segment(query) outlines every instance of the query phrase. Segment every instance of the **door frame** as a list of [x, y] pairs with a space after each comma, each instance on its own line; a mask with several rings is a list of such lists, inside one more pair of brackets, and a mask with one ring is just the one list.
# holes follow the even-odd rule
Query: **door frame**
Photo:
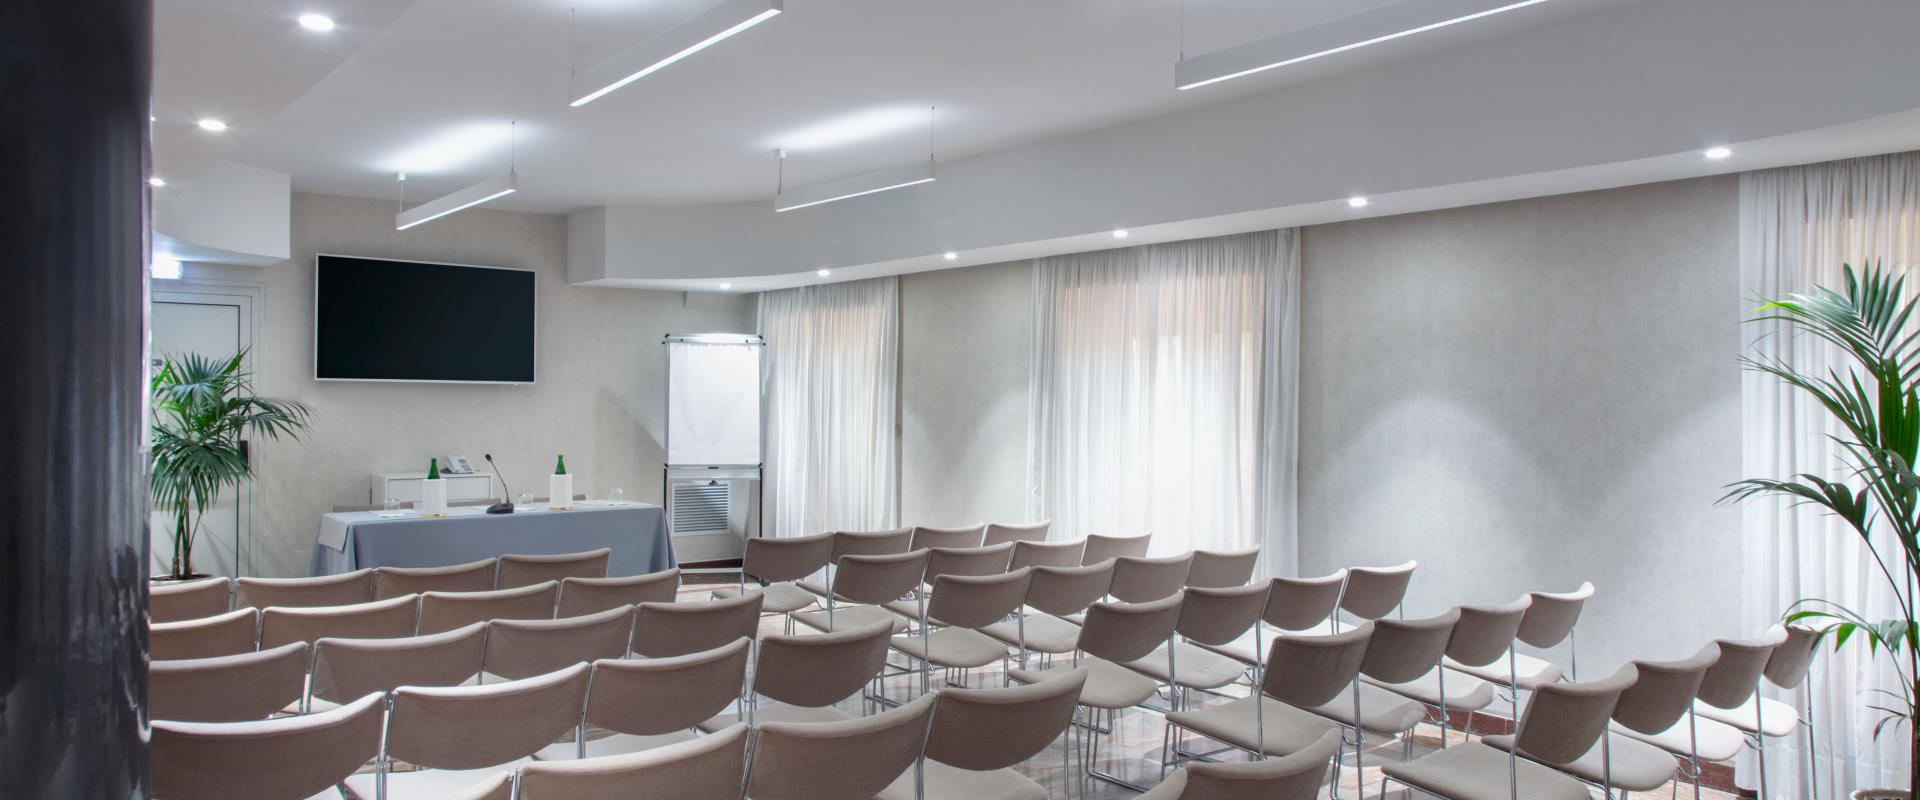
[[[234, 305], [241, 308], [240, 334], [243, 347], [250, 352], [249, 370], [258, 374], [261, 361], [259, 354], [261, 309], [264, 301], [264, 284], [259, 282], [203, 278], [184, 278], [169, 280], [153, 280], [148, 303]], [[235, 565], [236, 577], [256, 574], [252, 558], [251, 538], [257, 527], [258, 517], [253, 481], [243, 481], [234, 491], [239, 529], [236, 536]], [[147, 364], [150, 370], [155, 356], [149, 327], [147, 347]], [[149, 311], [149, 326], [153, 316]]]

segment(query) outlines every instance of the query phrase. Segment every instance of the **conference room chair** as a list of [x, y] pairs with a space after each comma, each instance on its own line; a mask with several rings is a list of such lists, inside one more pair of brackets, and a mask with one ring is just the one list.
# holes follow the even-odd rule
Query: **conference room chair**
[[[737, 586], [717, 589], [710, 595], [715, 599], [726, 599], [757, 593], [765, 595], [762, 613], [785, 615], [811, 607], [817, 602], [817, 596], [800, 587], [797, 582], [825, 569], [832, 555], [835, 534], [828, 533], [809, 536], [785, 538], [757, 537], [747, 539], [742, 561], [741, 580]], [[751, 588], [746, 584], [750, 577], [763, 585]], [[787, 632], [791, 633], [793, 624], [790, 618], [786, 622]]]
[[420, 595], [419, 634], [437, 633], [465, 626], [474, 622], [498, 620], [512, 620], [553, 619], [558, 593], [558, 581], [549, 581], [529, 586], [488, 591], [460, 592], [429, 591]]
[[[1399, 737], [1404, 745], [1403, 758], [1411, 758], [1412, 732], [1426, 717], [1426, 707], [1419, 702], [1372, 684], [1369, 680], [1390, 684], [1412, 681], [1438, 668], [1461, 613], [1457, 608], [1437, 616], [1412, 620], [1384, 619], [1373, 621], [1373, 630], [1360, 666], [1359, 679], [1333, 699], [1307, 710], [1338, 723], [1353, 734], [1354, 771], [1364, 773], [1363, 755], [1369, 733], [1388, 740]], [[1339, 782], [1340, 766], [1336, 761], [1334, 781]]]
[[1384, 766], [1383, 790], [1393, 782], [1451, 800], [1506, 800], [1517, 797], [1533, 800], [1588, 800], [1591, 796], [1587, 785], [1551, 766], [1575, 762], [1604, 736], [1621, 694], [1637, 680], [1637, 669], [1629, 663], [1607, 678], [1587, 682], [1543, 685], [1532, 693], [1510, 753], [1477, 741], [1437, 751], [1407, 763], [1390, 763]]
[[[1317, 635], [1336, 632], [1355, 623], [1383, 618], [1401, 608], [1413, 573], [1418, 566], [1418, 561], [1409, 561], [1402, 564], [1385, 567], [1355, 567], [1347, 569], [1339, 601], [1335, 610], [1326, 621], [1302, 633]], [[1342, 620], [1342, 613], [1350, 616], [1352, 620]]]
[[920, 775], [904, 773], [878, 794], [878, 800], [983, 800], [987, 798], [1044, 800], [1050, 796], [1045, 788], [1013, 767], [1038, 756], [1056, 740], [1060, 740], [1063, 777], [1071, 772], [1071, 759], [1068, 732], [1086, 679], [1085, 669], [1040, 684], [1007, 688], [941, 690], [927, 741]]
[[1516, 634], [1516, 646], [1524, 644], [1543, 649], [1569, 643], [1569, 664], [1565, 669], [1553, 662], [1523, 653], [1515, 653], [1512, 659], [1512, 677], [1506, 663], [1478, 667], [1453, 668], [1508, 691], [1516, 687], [1526, 692], [1569, 676], [1577, 679], [1577, 641], [1575, 630], [1585, 604], [1595, 591], [1592, 583], [1583, 583], [1577, 590], [1565, 593], [1530, 592], [1531, 603]]
[[558, 582], [567, 578], [606, 578], [611, 554], [611, 548], [600, 548], [594, 550], [575, 553], [543, 555], [511, 554], [499, 557], [497, 575], [494, 586], [488, 588], [507, 589], [535, 585], [549, 580]]
[[1035, 523], [1019, 524], [991, 523], [986, 526], [982, 543], [985, 546], [1019, 542], [1046, 542], [1051, 523], [1049, 519]]
[[363, 569], [335, 575], [301, 578], [269, 578], [243, 577], [235, 579], [234, 608], [250, 607], [261, 609], [272, 607], [326, 607], [352, 605], [373, 599], [374, 569]]
[[913, 527], [909, 550], [918, 550], [934, 548], [976, 548], [982, 546], [986, 525], [978, 525], [950, 528], [918, 526]]
[[638, 606], [631, 648], [633, 653], [643, 657], [661, 658], [685, 655], [714, 649], [742, 638], [753, 640], [758, 637], [761, 608], [764, 597], [758, 594], [704, 603], [645, 603]]
[[314, 643], [306, 709], [310, 711], [324, 710], [370, 693], [388, 693], [402, 686], [454, 686], [466, 683], [481, 671], [488, 633], [486, 624], [477, 622], [461, 628], [434, 634], [383, 639], [323, 638]]
[[210, 658], [152, 661], [149, 666], [149, 714], [152, 719], [200, 722], [233, 722], [264, 719], [299, 701], [306, 681], [309, 647], [304, 641], [265, 650]]
[[1082, 560], [1082, 565], [1092, 565], [1123, 556], [1140, 558], [1147, 555], [1152, 535], [1150, 531], [1128, 536], [1110, 536], [1098, 534], [1090, 534], [1085, 537]]
[[[862, 691], [884, 668], [892, 628], [882, 621], [863, 626], [818, 635], [795, 635], [767, 634], [760, 642], [752, 682], [746, 693], [744, 707], [731, 713], [717, 713], [697, 725], [703, 731], [714, 732], [743, 721], [753, 726], [765, 722], [813, 722], [843, 720], [850, 716], [836, 707], [838, 703]], [[763, 697], [775, 703], [763, 705], [758, 700]]]
[[316, 714], [247, 722], [203, 723], [153, 720], [149, 753], [152, 797], [158, 800], [304, 800], [334, 787], [379, 754], [385, 712], [384, 696], [370, 693], [338, 709]]
[[257, 609], [247, 607], [211, 617], [184, 621], [152, 624], [149, 628], [149, 657], [156, 660], [197, 659], [249, 652], [256, 649], [260, 615]]
[[838, 557], [824, 609], [793, 613], [793, 620], [816, 630], [827, 631], [864, 627], [875, 622], [888, 622], [897, 634], [907, 629], [906, 618], [888, 611], [884, 606], [917, 590], [925, 574], [931, 553], [927, 549], [891, 555], [849, 555]]
[[1025, 567], [1077, 567], [1082, 565], [1082, 556], [1085, 545], [1084, 539], [1063, 542], [1021, 541], [1013, 542], [1010, 570]]
[[[498, 771], [529, 763], [531, 755], [577, 729], [589, 683], [589, 666], [583, 663], [539, 677], [488, 685], [449, 687], [399, 687], [391, 695], [385, 736], [372, 773], [355, 774], [344, 782], [351, 795], [362, 800], [405, 800], [412, 798], [435, 798], [471, 786]], [[398, 773], [391, 768], [397, 760], [418, 769]]]
[[375, 639], [414, 636], [419, 616], [419, 597], [409, 595], [391, 599], [328, 607], [266, 608], [261, 613], [259, 640], [262, 650], [293, 642], [316, 642], [323, 638]]
[[232, 581], [224, 576], [197, 580], [149, 584], [148, 610], [150, 623], [164, 623], [206, 618], [226, 613], [230, 610]]
[[576, 617], [557, 619], [500, 619], [489, 622], [481, 674], [483, 682], [498, 678], [519, 679], [549, 673], [574, 663], [623, 658], [627, 655], [634, 626], [634, 611], [629, 607]]
[[612, 734], [595, 738], [576, 735], [574, 742], [550, 745], [535, 755], [540, 760], [578, 759], [637, 752], [692, 739], [695, 728], [742, 699], [753, 642], [741, 637], [714, 649], [667, 658], [601, 659], [594, 661], [583, 721], [584, 726]]
[[858, 718], [824, 722], [763, 722], [756, 731], [748, 769], [746, 795], [754, 800], [842, 800], [874, 797], [901, 775], [915, 769], [923, 753], [939, 695], [930, 693], [890, 711]]
[[1180, 614], [1175, 630], [1178, 635], [1172, 643], [1128, 664], [1129, 668], [1174, 687], [1170, 702], [1172, 708], [1183, 709], [1188, 691], [1214, 692], [1238, 680], [1246, 671], [1241, 662], [1198, 647], [1202, 643], [1221, 644], [1234, 641], [1254, 627], [1265, 607], [1269, 588], [1263, 583], [1229, 588], [1191, 588], [1184, 591]]
[[[1813, 750], [1815, 741], [1811, 712], [1811, 693], [1806, 681], [1814, 653], [1821, 637], [1819, 631], [1801, 626], [1785, 626], [1786, 638], [1771, 653], [1762, 674], [1766, 682], [1787, 691], [1802, 689], [1807, 711], [1805, 722], [1809, 775], [1817, 775], [1817, 759]], [[1793, 705], [1761, 696], [1757, 688], [1755, 694], [1739, 707], [1728, 709], [1705, 703], [1699, 704], [1699, 713], [1705, 718], [1728, 725], [1744, 733], [1764, 763], [1765, 739], [1786, 737], [1803, 728], [1803, 716]]]
[[428, 592], [481, 592], [495, 590], [495, 579], [498, 568], [496, 559], [491, 558], [467, 563], [447, 566], [418, 568], [382, 567], [377, 570], [374, 581], [374, 599], [385, 599], [411, 594], [424, 594]]
[[937, 579], [942, 576], [962, 577], [999, 575], [1007, 572], [1013, 544], [1003, 544], [990, 547], [947, 548], [943, 547], [927, 548], [929, 555], [921, 583], [909, 597], [899, 598], [883, 604], [884, 608], [913, 622], [920, 622], [924, 609], [922, 600], [930, 598]]
[[[1337, 606], [1345, 580], [1345, 569], [1327, 576], [1311, 578], [1278, 577], [1269, 581], [1266, 604], [1261, 617], [1261, 623], [1278, 631], [1296, 633], [1312, 630], [1326, 622]], [[1272, 638], [1264, 628], [1254, 630], [1225, 645], [1196, 644], [1201, 648], [1233, 659], [1250, 667], [1262, 664], [1266, 654], [1264, 641]]]
[[1261, 550], [1257, 545], [1250, 548], [1224, 551], [1196, 550], [1192, 552], [1192, 564], [1187, 577], [1186, 586], [1194, 588], [1223, 588], [1244, 586], [1251, 581]]
[[[1465, 711], [1467, 715], [1467, 732], [1471, 733], [1473, 716], [1489, 708], [1495, 700], [1495, 685], [1453, 669], [1454, 664], [1463, 664], [1484, 669], [1494, 667], [1512, 656], [1512, 645], [1532, 599], [1529, 595], [1506, 604], [1490, 606], [1461, 606], [1442, 665], [1412, 681], [1375, 684], [1419, 702], [1436, 711], [1442, 735], [1441, 746], [1447, 748], [1451, 725], [1451, 712]], [[1509, 695], [1510, 720], [1518, 716], [1518, 695]]]
[[803, 580], [798, 583], [802, 588], [821, 597], [827, 596], [833, 575], [841, 559], [848, 556], [896, 555], [910, 552], [913, 528], [899, 528], [890, 530], [859, 532], [842, 531], [834, 533], [828, 574], [823, 582]]
[[[944, 574], [934, 577], [930, 599], [921, 607], [918, 634], [905, 634], [892, 638], [892, 648], [919, 663], [920, 689], [924, 694], [931, 690], [931, 674], [934, 668], [964, 671], [984, 667], [1004, 660], [1007, 654], [1006, 644], [979, 631], [1017, 613], [1026, 597], [1031, 568], [1024, 568], [1013, 572], [985, 575]], [[939, 630], [934, 629], [933, 620], [939, 620]]]
[[556, 617], [580, 616], [621, 607], [628, 607], [650, 602], [668, 603], [675, 602], [678, 594], [680, 571], [677, 567], [638, 576], [611, 578], [582, 578], [570, 577], [561, 580]]
[[1114, 574], [1108, 593], [1113, 599], [1130, 603], [1150, 602], [1179, 594], [1185, 586], [1193, 561], [1193, 553], [1157, 558], [1122, 556], [1114, 558]]
[[517, 797], [522, 800], [626, 800], [643, 797], [672, 798], [676, 800], [740, 800], [749, 739], [747, 726], [737, 725], [708, 736], [640, 752], [567, 761], [543, 761], [519, 767]]
[[1136, 800], [1315, 800], [1328, 776], [1331, 759], [1341, 749], [1342, 741], [1339, 731], [1329, 731], [1308, 747], [1287, 756], [1259, 761], [1228, 763], [1193, 762], [1171, 774]]
[[517, 771], [499, 771], [476, 783], [462, 789], [440, 795], [437, 800], [513, 800]]
[[1081, 626], [1065, 618], [1082, 614], [1089, 606], [1105, 597], [1111, 582], [1114, 563], [1109, 560], [1095, 565], [1066, 567], [1032, 566], [1024, 610], [1015, 618], [990, 625], [980, 631], [1018, 650], [1018, 666], [1027, 668], [1029, 655], [1035, 653], [1048, 657], [1072, 653], [1077, 649]]
[[[1684, 771], [1697, 785], [1703, 764], [1732, 762], [1746, 746], [1748, 737], [1740, 728], [1707, 717], [1704, 711], [1709, 708], [1724, 710], [1742, 708], [1753, 698], [1774, 651], [1789, 639], [1786, 627], [1775, 625], [1755, 639], [1715, 639], [1720, 656], [1706, 671], [1686, 719], [1655, 735], [1625, 728], [1623, 733], [1672, 753], [1681, 760]], [[1760, 798], [1766, 798], [1764, 778], [1760, 786]]]

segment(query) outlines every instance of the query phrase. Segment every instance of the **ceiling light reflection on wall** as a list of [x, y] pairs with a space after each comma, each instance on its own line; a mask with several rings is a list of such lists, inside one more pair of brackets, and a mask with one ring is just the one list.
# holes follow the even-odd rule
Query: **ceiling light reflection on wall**
[[581, 76], [576, 84], [576, 95], [570, 106], [580, 107], [781, 13], [783, 0], [725, 0], [706, 12], [657, 37], [630, 48]]
[[779, 147], [789, 150], [816, 150], [865, 141], [916, 128], [925, 123], [926, 113], [925, 107], [875, 109], [837, 117], [781, 134], [768, 143], [769, 148]]
[[441, 129], [381, 161], [377, 166], [381, 172], [407, 173], [424, 175], [449, 172], [461, 169], [511, 146], [516, 134], [516, 125], [507, 121], [470, 121]]
[[1253, 42], [1178, 61], [1175, 72], [1176, 89], [1187, 90], [1463, 23], [1542, 3], [1547, 0], [1409, 0]]

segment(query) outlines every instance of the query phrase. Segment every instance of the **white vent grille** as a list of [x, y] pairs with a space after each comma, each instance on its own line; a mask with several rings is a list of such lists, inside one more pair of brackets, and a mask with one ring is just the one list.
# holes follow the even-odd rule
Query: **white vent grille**
[[682, 483], [673, 485], [672, 500], [672, 532], [677, 535], [722, 532], [729, 531], [730, 487], [724, 483]]

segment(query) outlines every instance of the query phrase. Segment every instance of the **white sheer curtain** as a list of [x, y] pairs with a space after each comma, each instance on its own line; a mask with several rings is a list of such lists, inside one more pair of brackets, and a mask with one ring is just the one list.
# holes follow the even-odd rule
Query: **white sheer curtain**
[[[1749, 298], [1772, 298], [1821, 286], [1841, 287], [1843, 263], [1858, 268], [1876, 262], [1907, 271], [1920, 266], [1920, 152], [1748, 173], [1741, 178], [1741, 263], [1743, 290]], [[1809, 680], [1815, 714], [1818, 787], [1809, 784], [1809, 763], [1802, 736], [1770, 741], [1767, 787], [1783, 796], [1841, 798], [1855, 787], [1905, 787], [1909, 741], [1904, 727], [1892, 728], [1876, 743], [1872, 732], [1881, 715], [1868, 706], [1888, 704], [1876, 691], [1897, 686], [1886, 664], [1853, 645], [1837, 653], [1822, 645]], [[1797, 599], [1812, 597], [1838, 601], [1876, 620], [1896, 614], [1894, 601], [1866, 550], [1843, 523], [1812, 508], [1773, 501], [1753, 501], [1743, 507], [1745, 562], [1745, 615], [1755, 633], [1776, 620]], [[1743, 477], [1787, 477], [1807, 471], [1833, 478], [1841, 473], [1826, 436], [1843, 432], [1820, 406], [1776, 379], [1750, 372], [1742, 378]], [[1791, 337], [1779, 322], [1746, 325], [1742, 341], [1812, 374], [1849, 367], [1844, 358], [1812, 336]], [[1742, 785], [1757, 785], [1754, 760], [1748, 755], [1739, 770]], [[1800, 707], [1800, 693], [1769, 690], [1770, 695]]]
[[1292, 575], [1297, 553], [1294, 522], [1299, 267], [1297, 232], [1292, 229], [1041, 259], [1034, 269], [1034, 326], [1029, 441], [1030, 517], [1053, 519], [1054, 536], [1152, 531], [1155, 553], [1263, 545], [1263, 572]]
[[771, 521], [769, 536], [797, 536], [836, 530], [872, 530], [896, 525], [897, 449], [895, 435], [897, 409], [898, 281], [892, 277], [763, 293], [759, 307], [759, 331], [766, 340], [766, 518]]

